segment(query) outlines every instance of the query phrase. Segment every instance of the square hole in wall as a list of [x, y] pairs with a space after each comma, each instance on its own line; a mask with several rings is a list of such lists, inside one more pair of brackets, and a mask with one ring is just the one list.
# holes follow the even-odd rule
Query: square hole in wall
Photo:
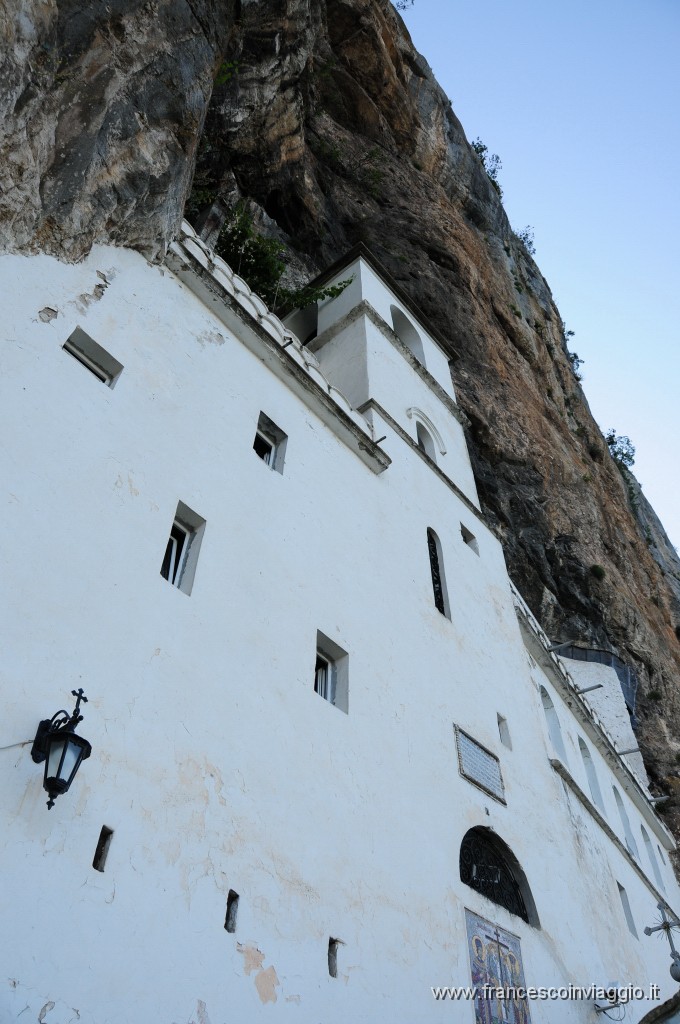
[[280, 473], [283, 472], [287, 435], [267, 416], [262, 411], [259, 417], [253, 445], [253, 449], [259, 458], [272, 469]]
[[461, 523], [460, 525], [461, 533], [464, 543], [468, 546], [479, 556], [479, 549], [476, 537]]
[[344, 712], [348, 714], [348, 654], [333, 641], [318, 630], [317, 632], [316, 657], [314, 675], [314, 691], [320, 696]]
[[77, 327], [62, 346], [63, 350], [69, 353], [91, 372], [95, 376], [109, 387], [113, 388], [124, 366], [79, 327]]

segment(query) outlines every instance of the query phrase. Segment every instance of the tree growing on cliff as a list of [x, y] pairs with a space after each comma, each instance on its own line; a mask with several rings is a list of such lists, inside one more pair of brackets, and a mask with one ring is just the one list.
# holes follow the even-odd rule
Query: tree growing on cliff
[[628, 436], [616, 434], [615, 430], [612, 428], [605, 433], [605, 439], [612, 457], [619, 467], [631, 468], [634, 463], [635, 459], [635, 448]]
[[501, 199], [503, 194], [498, 178], [499, 173], [502, 167], [502, 163], [498, 154], [490, 154], [486, 146], [479, 137], [471, 143], [471, 147], [479, 158], [495, 190]]

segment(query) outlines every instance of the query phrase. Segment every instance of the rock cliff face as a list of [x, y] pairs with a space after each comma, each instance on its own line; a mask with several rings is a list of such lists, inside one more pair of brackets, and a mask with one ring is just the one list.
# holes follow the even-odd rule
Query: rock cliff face
[[198, 147], [191, 212], [246, 198], [260, 223], [289, 244], [293, 276], [322, 269], [360, 239], [367, 244], [450, 344], [459, 399], [471, 422], [469, 441], [484, 510], [503, 542], [512, 578], [551, 636], [612, 647], [640, 676], [640, 741], [657, 791], [674, 795], [664, 813], [680, 835], [680, 687], [680, 561], [634, 479], [614, 463], [593, 418], [568, 356], [562, 323], [546, 282], [522, 243], [513, 235], [496, 191], [441, 90], [388, 0], [157, 0], [115, 0], [78, 7], [71, 1], [12, 0], [15, 6], [3, 23], [9, 56], [0, 97], [4, 199], [0, 200], [0, 236], [5, 247], [77, 258], [98, 238], [161, 255], [181, 216]]

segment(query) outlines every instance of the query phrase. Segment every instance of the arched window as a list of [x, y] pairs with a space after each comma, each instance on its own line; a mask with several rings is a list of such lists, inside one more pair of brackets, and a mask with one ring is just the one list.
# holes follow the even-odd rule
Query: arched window
[[567, 762], [566, 753], [563, 741], [559, 719], [555, 710], [553, 702], [545, 688], [541, 686], [540, 693], [549, 733], [553, 747], [559, 758], [565, 763]]
[[578, 740], [581, 755], [590, 791], [591, 798], [603, 815], [605, 814], [604, 804], [596, 772], [589, 749], [580, 736]]
[[416, 430], [418, 446], [432, 461], [436, 463], [436, 454], [434, 441], [430, 433], [420, 422], [416, 422]]
[[433, 529], [427, 528], [427, 537], [431, 574], [435, 606], [445, 617], [450, 618], [450, 610], [448, 600], [440, 541]]
[[613, 791], [619, 814], [623, 828], [627, 849], [639, 861], [639, 852], [630, 825], [627, 813], [621, 796], [616, 786], [613, 786]]
[[661, 876], [659, 867], [650, 837], [643, 825], [641, 825], [641, 832], [643, 840], [657, 885], [665, 892], [665, 887]]
[[419, 334], [413, 325], [398, 307], [392, 305], [390, 308], [392, 319], [393, 329], [395, 333], [403, 343], [421, 364], [425, 366], [425, 359], [422, 341]]
[[531, 924], [538, 927], [539, 923], [534, 901], [525, 876], [515, 857], [505, 843], [488, 828], [476, 827], [469, 830], [464, 837], [460, 849], [460, 877], [463, 882], [488, 899]]

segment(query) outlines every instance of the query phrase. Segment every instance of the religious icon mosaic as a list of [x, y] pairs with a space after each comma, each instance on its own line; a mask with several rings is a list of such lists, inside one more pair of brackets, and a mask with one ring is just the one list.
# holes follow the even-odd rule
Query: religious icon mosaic
[[466, 926], [472, 985], [475, 990], [474, 1007], [474, 1024], [530, 1024], [530, 1015], [527, 1001], [523, 994], [525, 983], [519, 938], [466, 909]]

